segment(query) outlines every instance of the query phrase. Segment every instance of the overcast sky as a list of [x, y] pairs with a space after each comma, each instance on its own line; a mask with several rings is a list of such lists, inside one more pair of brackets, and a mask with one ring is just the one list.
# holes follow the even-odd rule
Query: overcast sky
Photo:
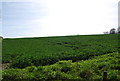
[[[118, 26], [118, 1], [120, 0], [36, 0], [35, 2], [35, 0], [31, 2], [16, 2], [10, 1], [12, 2], [5, 2], [7, 1], [0, 2], [0, 9], [2, 9], [2, 27], [2, 32], [0, 29], [0, 35], [1, 33], [3, 37], [34, 37], [53, 36], [60, 36], [69, 35], [73, 35], [96, 34], [101, 34], [105, 31], [109, 31], [112, 28], [117, 28]], [[1, 19], [0, 22], [1, 24]]]

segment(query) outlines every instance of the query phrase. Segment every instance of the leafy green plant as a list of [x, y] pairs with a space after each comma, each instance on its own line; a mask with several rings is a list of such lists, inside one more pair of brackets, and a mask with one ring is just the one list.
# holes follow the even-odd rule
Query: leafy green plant
[[[35, 67], [37, 66], [31, 66], [21, 69], [16, 69], [12, 68], [4, 70], [3, 71], [3, 80], [14, 80], [12, 81], [17, 80], [24, 80], [26, 79], [30, 81], [33, 80], [37, 81], [42, 80], [68, 80], [70, 79], [75, 80], [77, 79], [81, 81], [87, 80], [92, 81], [101, 81], [103, 77], [103, 72], [106, 71], [107, 71], [108, 76], [108, 80], [113, 81], [118, 81], [119, 77], [120, 78], [119, 74], [119, 70], [118, 70], [114, 68], [112, 68], [114, 64], [115, 65], [116, 65], [119, 60], [117, 57], [118, 57], [118, 53], [112, 53], [104, 55], [94, 57], [94, 58], [88, 60], [84, 60], [76, 62], [72, 62], [72, 60], [64, 60], [57, 62], [56, 63], [51, 65], [41, 66]], [[102, 67], [103, 68], [98, 68], [101, 67], [102, 65]], [[111, 64], [112, 62], [113, 64]], [[104, 65], [103, 67], [102, 64], [103, 65]]]

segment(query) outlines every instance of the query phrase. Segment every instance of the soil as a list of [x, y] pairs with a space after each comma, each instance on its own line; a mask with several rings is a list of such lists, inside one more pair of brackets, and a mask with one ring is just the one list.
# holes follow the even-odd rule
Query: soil
[[3, 69], [1, 70], [7, 69], [10, 63], [3, 63], [5, 64], [0, 64], [0, 69]]

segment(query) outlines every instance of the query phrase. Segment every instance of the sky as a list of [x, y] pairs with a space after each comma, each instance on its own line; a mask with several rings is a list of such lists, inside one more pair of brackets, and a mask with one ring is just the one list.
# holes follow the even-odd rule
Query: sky
[[54, 36], [75, 35], [97, 34], [103, 34], [104, 31], [108, 31], [112, 28], [117, 28], [118, 26], [118, 1], [120, 0], [36, 0], [32, 1], [32, 0], [28, 2], [29, 1], [19, 1], [19, 2], [10, 0], [12, 1], [1, 1], [0, 4], [0, 11], [1, 9], [0, 15], [2, 12], [2, 20], [0, 17], [0, 24], [2, 23], [2, 25], [0, 25], [0, 36], [1, 35], [6, 38], [28, 37], [35, 37]]

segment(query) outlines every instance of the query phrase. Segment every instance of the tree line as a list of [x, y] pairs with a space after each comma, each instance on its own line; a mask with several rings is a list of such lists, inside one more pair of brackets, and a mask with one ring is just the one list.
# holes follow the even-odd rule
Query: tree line
[[105, 34], [119, 34], [120, 32], [120, 26], [116, 29], [114, 28], [110, 29], [110, 31], [102, 32]]

